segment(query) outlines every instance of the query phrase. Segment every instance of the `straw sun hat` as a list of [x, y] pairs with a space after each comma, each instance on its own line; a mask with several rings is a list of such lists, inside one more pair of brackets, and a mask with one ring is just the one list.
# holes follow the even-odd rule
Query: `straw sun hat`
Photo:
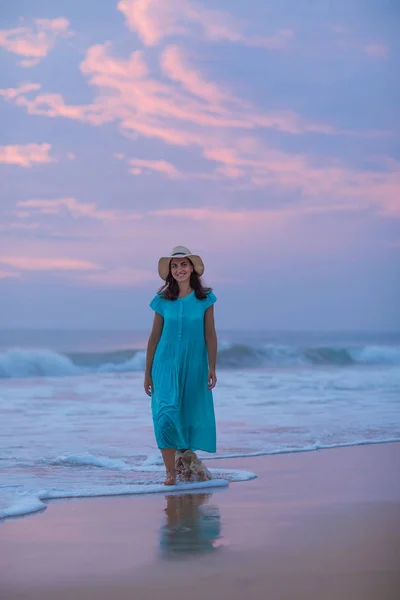
[[165, 281], [167, 277], [169, 272], [169, 265], [172, 258], [181, 258], [185, 257], [189, 257], [194, 266], [195, 271], [196, 271], [200, 277], [204, 271], [204, 264], [200, 256], [192, 254], [189, 249], [183, 246], [174, 247], [170, 255], [166, 256], [160, 258], [158, 264], [158, 270], [160, 277]]

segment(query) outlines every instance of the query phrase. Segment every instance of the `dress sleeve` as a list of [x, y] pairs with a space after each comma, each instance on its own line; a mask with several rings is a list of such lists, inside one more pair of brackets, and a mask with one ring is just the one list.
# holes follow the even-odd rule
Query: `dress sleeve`
[[217, 301], [217, 298], [213, 292], [209, 292], [206, 299], [204, 300], [205, 304], [205, 310], [206, 310]]
[[163, 300], [159, 294], [157, 294], [152, 300], [149, 305], [154, 311], [162, 316], [164, 316], [164, 309]]

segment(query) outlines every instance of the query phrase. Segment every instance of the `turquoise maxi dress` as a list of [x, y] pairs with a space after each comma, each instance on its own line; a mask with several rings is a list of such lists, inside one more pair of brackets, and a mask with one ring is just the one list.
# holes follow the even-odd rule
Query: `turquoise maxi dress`
[[174, 300], [168, 300], [157, 294], [150, 303], [150, 307], [164, 318], [162, 334], [156, 348], [152, 368], [153, 391], [152, 396], [152, 414], [157, 445], [161, 449], [166, 448], [200, 450], [208, 452], [216, 452], [216, 430], [212, 390], [207, 390], [208, 382], [208, 356], [204, 328], [204, 313], [217, 299], [213, 292], [209, 292], [205, 300], [198, 300], [193, 291], [188, 296]]

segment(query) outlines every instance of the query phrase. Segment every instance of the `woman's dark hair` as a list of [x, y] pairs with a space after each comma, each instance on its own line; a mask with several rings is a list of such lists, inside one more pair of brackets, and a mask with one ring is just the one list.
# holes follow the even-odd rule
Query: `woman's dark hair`
[[[164, 299], [175, 300], [179, 297], [179, 286], [177, 281], [173, 277], [171, 271], [171, 266], [169, 266], [169, 272], [165, 282], [158, 291], [158, 292]], [[188, 257], [187, 259], [193, 267], [193, 270], [190, 277], [190, 287], [194, 290], [196, 298], [200, 300], [204, 300], [213, 289], [209, 287], [204, 287], [201, 278], [196, 271], [192, 262]]]

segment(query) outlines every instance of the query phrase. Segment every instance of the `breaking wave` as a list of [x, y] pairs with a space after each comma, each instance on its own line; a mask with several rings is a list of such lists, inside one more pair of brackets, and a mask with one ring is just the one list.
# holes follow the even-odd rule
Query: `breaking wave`
[[[255, 346], [244, 344], [233, 344], [221, 342], [218, 356], [219, 368], [236, 370], [250, 368], [259, 368], [272, 366], [279, 367], [322, 365], [342, 366], [365, 365], [400, 365], [400, 348], [395, 346], [331, 347], [299, 347], [280, 345], [263, 345]], [[91, 373], [123, 373], [144, 371], [146, 353], [142, 350], [124, 350], [105, 352], [60, 353], [45, 349], [21, 349], [15, 348], [0, 353], [0, 378], [55, 377], [81, 375]]]

